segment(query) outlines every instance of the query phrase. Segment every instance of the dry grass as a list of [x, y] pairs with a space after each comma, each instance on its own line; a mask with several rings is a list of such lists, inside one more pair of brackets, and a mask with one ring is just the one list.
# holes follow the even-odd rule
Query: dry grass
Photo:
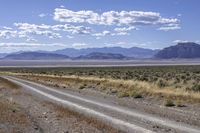
[[78, 119], [79, 120], [77, 120], [79, 124], [81, 123], [85, 123], [86, 121], [86, 124], [96, 128], [104, 133], [121, 133], [123, 132], [116, 129], [112, 128], [114, 127], [109, 126], [102, 122], [92, 117], [85, 116], [76, 112], [70, 110], [60, 105], [55, 104], [50, 102], [46, 102], [44, 103], [52, 107], [55, 112], [57, 112], [57, 117], [60, 118], [69, 118], [67, 119], [74, 117]]
[[0, 133], [10, 132], [15, 133], [18, 131], [22, 131], [25, 126], [26, 128], [29, 124], [30, 126], [30, 122], [28, 117], [22, 108], [21, 108], [13, 101], [12, 97], [8, 96], [8, 93], [15, 94], [19, 94], [20, 92], [19, 86], [11, 82], [6, 79], [0, 77], [0, 95], [1, 93], [0, 100], [0, 121], [1, 125], [3, 125], [6, 127], [0, 129]]
[[22, 94], [21, 93], [20, 86], [19, 86], [16, 84], [6, 79], [0, 77], [0, 90], [4, 89], [9, 90], [11, 90], [9, 91], [16, 95]]
[[3, 100], [1, 98], [0, 105], [0, 123], [9, 123], [14, 125], [17, 124], [26, 126], [28, 124], [28, 120], [26, 116], [21, 112], [20, 111], [21, 109], [14, 103], [9, 101]]
[[0, 86], [2, 86], [14, 89], [19, 89], [20, 87], [14, 83], [8, 80], [1, 77], [0, 78], [0, 84], [1, 82]]
[[56, 87], [68, 88], [72, 88], [76, 89], [79, 88], [83, 88], [82, 85], [85, 88], [92, 88], [99, 91], [109, 94], [116, 95], [120, 97], [136, 97], [134, 98], [149, 96], [161, 98], [166, 99], [171, 99], [177, 101], [192, 103], [199, 103], [200, 101], [200, 92], [197, 92], [185, 90], [181, 88], [165, 87], [160, 87], [156, 84], [143, 81], [125, 80], [114, 79], [104, 78], [93, 77], [75, 76], [58, 76], [52, 75], [34, 74], [28, 75], [30, 74], [17, 74], [18, 76], [20, 75], [24, 75], [20, 77], [51, 85], [52, 85]]
[[2, 132], [3, 133], [7, 132], [16, 133], [20, 131], [23, 131], [24, 128], [29, 126], [31, 124], [27, 115], [26, 114], [19, 106], [12, 102], [4, 99], [0, 98], [0, 122], [3, 127], [4, 124], [4, 127], [2, 128], [0, 128], [0, 133]]

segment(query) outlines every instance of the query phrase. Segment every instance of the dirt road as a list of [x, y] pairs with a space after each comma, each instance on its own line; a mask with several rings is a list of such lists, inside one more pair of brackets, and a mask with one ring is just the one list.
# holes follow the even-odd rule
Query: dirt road
[[36, 83], [28, 81], [13, 77], [3, 77], [21, 86], [39, 98], [43, 98], [50, 101], [55, 103], [60, 104], [71, 110], [90, 117], [93, 117], [104, 122], [105, 123], [123, 131], [132, 133], [133, 132], [145, 132], [143, 133], [152, 132], [170, 132], [193, 133], [200, 133], [200, 128], [196, 126], [193, 126], [180, 122], [173, 121], [166, 118], [162, 118], [155, 115], [150, 114], [141, 112], [134, 109], [130, 109], [130, 108], [114, 104], [113, 103], [102, 98], [97, 98], [90, 96], [82, 96], [81, 94], [58, 90]]

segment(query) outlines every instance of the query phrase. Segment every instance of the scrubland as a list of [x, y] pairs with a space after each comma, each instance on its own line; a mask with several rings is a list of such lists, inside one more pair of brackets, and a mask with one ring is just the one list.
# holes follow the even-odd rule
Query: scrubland
[[81, 90], [84, 89], [91, 89], [99, 91], [107, 94], [116, 96], [120, 98], [127, 97], [134, 98], [138, 98], [151, 97], [158, 98], [166, 102], [165, 105], [174, 105], [181, 106], [185, 103], [200, 103], [200, 66], [149, 66], [147, 67], [124, 67], [90, 68], [28, 68], [4, 69], [0, 71], [9, 73], [14, 74], [32, 80], [51, 85], [57, 87], [77, 89]]

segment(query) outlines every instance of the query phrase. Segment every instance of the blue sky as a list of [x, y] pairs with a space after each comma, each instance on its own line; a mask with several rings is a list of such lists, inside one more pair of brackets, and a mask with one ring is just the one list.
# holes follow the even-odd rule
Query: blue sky
[[132, 47], [134, 46], [155, 49], [177, 44], [175, 43], [179, 42], [191, 41], [199, 43], [200, 37], [200, 32], [199, 28], [200, 20], [199, 13], [200, 15], [200, 0], [119, 0], [39, 0], [1, 0], [0, 7], [0, 53], [11, 52], [22, 50], [53, 50], [71, 47], [76, 48], [99, 47], [111, 46]]

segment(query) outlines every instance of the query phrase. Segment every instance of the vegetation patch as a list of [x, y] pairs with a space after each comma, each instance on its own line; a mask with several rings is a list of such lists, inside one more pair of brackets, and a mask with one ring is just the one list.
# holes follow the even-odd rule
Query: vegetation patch
[[163, 100], [167, 98], [171, 99], [175, 101], [179, 100], [184, 102], [200, 103], [200, 87], [199, 83], [200, 79], [200, 66], [149, 66], [147, 67], [118, 67], [96, 68], [17, 68], [13, 69], [5, 68], [1, 68], [0, 70], [4, 73], [20, 76], [21, 74], [21, 78], [25, 78], [50, 85], [63, 88], [80, 89], [92, 89], [106, 93], [106, 94], [115, 95], [119, 97], [123, 97], [144, 98], [149, 96], [154, 97], [162, 98]]
[[175, 104], [172, 100], [168, 99], [166, 100], [164, 105], [167, 107], [171, 107], [175, 106]]

